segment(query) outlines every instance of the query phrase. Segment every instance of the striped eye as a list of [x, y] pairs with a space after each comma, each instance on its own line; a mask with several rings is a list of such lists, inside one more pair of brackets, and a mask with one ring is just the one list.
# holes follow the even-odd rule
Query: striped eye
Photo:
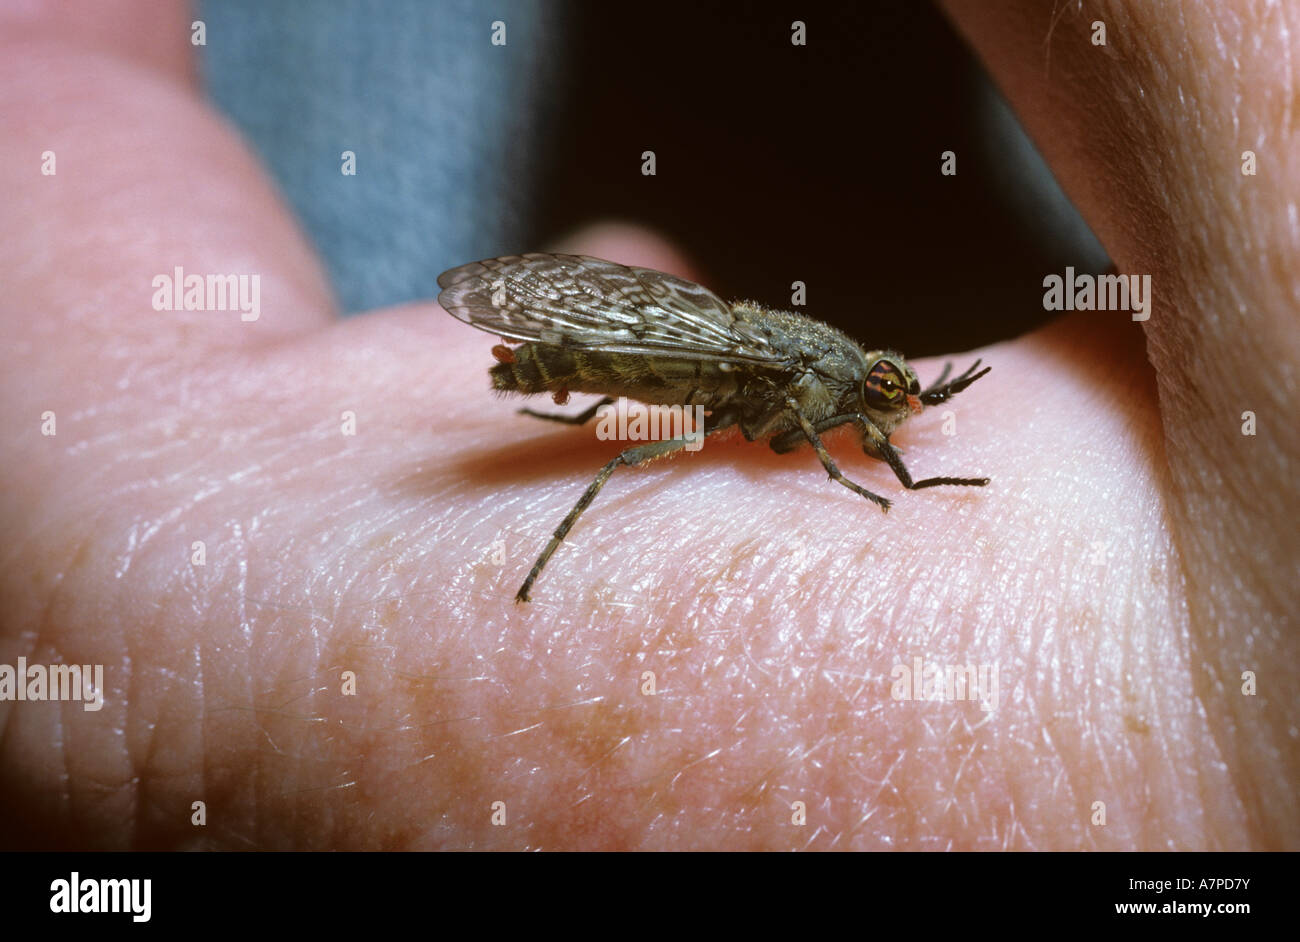
[[903, 396], [906, 385], [897, 368], [889, 360], [881, 359], [874, 364], [863, 381], [863, 397], [867, 403], [879, 406], [887, 406], [896, 403]]

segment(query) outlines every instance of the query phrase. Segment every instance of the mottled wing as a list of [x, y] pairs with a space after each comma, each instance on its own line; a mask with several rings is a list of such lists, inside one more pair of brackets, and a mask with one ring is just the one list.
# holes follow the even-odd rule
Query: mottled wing
[[783, 360], [760, 329], [744, 320], [729, 305], [704, 287], [659, 271], [629, 267], [593, 257], [536, 253], [483, 260], [448, 270], [437, 278], [442, 290], [437, 300], [449, 314], [489, 333], [513, 340], [554, 344], [572, 348], [684, 358], [696, 358], [774, 364]]

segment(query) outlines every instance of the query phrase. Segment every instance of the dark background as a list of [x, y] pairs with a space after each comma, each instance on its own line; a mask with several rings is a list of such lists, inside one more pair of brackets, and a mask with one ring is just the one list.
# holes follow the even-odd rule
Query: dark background
[[[537, 244], [594, 217], [618, 216], [647, 222], [687, 250], [717, 294], [788, 308], [795, 279], [807, 284], [805, 312], [846, 329], [865, 343], [923, 355], [959, 350], [1017, 335], [1051, 318], [1042, 308], [1043, 276], [1071, 264], [1082, 270], [1103, 270], [1105, 257], [1050, 180], [971, 53], [938, 9], [927, 2], [881, 2], [819, 6], [799, 3], [617, 5], [589, 3], [576, 5], [566, 111], [544, 191]], [[790, 44], [793, 19], [806, 22], [808, 46]], [[957, 153], [957, 176], [940, 175], [942, 152]], [[644, 150], [656, 152], [657, 176], [639, 174]]]
[[[1051, 272], [1104, 270], [1106, 255], [1066, 200], [1000, 97], [939, 9], [925, 0], [857, 2], [638, 3], [436, 0], [328, 0], [307, 4], [225, 0], [198, 5], [209, 31], [202, 64], [210, 92], [265, 159], [326, 261], [345, 311], [436, 297], [439, 272], [479, 258], [543, 250], [582, 225], [613, 220], [649, 225], [684, 249], [705, 284], [724, 297], [790, 309], [792, 281], [806, 283], [805, 313], [839, 325], [871, 347], [891, 347], [911, 356], [953, 352], [1017, 335], [1044, 322], [1042, 279]], [[339, 152], [356, 151], [358, 175], [340, 176]], [[506, 46], [490, 45], [491, 23], [501, 18], [509, 26]], [[957, 153], [957, 176], [939, 173], [944, 150]], [[791, 45], [791, 22], [806, 23], [807, 46]], [[642, 176], [642, 154], [656, 153], [657, 176]]]

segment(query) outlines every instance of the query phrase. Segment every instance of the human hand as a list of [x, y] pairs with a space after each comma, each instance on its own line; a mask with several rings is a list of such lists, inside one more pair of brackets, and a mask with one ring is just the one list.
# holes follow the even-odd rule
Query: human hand
[[[1161, 23], [1131, 23], [1123, 69], [1108, 57], [1094, 76], [1081, 18], [1056, 23], [1049, 92], [1039, 88], [1042, 4], [954, 6], [1124, 271], [1153, 271], [1161, 295], [1146, 329], [1111, 315], [1074, 314], [1031, 336], [976, 352], [994, 371], [951, 402], [915, 418], [895, 437], [914, 475], [988, 475], [988, 488], [908, 493], [846, 438], [831, 447], [847, 475], [896, 502], [888, 516], [829, 481], [809, 449], [778, 457], [760, 444], [709, 442], [700, 453], [616, 474], [537, 583], [528, 607], [512, 596], [554, 527], [617, 445], [524, 417], [486, 391], [490, 341], [425, 302], [339, 322], [318, 264], [241, 143], [212, 115], [191, 86], [184, 15], [160, 18], [151, 3], [74, 23], [43, 19], [4, 33], [0, 91], [12, 131], [0, 141], [5, 213], [5, 469], [2, 663], [103, 663], [106, 707], [0, 702], [0, 787], [15, 846], [301, 848], [1295, 848], [1294, 714], [1291, 635], [1294, 497], [1287, 470], [1296, 445], [1280, 404], [1294, 391], [1295, 340], [1285, 302], [1295, 295], [1289, 166], [1245, 182], [1212, 178], [1209, 142], [1226, 127], [1208, 120], [1190, 143], [1170, 77], [1115, 105], [1146, 53], [1208, 93], [1204, 114], [1283, 123], [1273, 84], [1240, 88], [1240, 106], [1219, 86], [1235, 42], [1227, 20], [1191, 24], [1226, 43], [1219, 59], [1181, 60]], [[179, 265], [192, 272], [259, 272], [262, 313], [153, 311], [151, 279]], [[892, 669], [926, 664], [997, 666], [998, 706], [894, 699]], [[672, 249], [637, 231], [602, 229], [565, 248], [689, 275]], [[1106, 103], [1114, 108], [1098, 142], [1078, 153], [1073, 121]], [[1118, 168], [1100, 169], [1139, 126], [1149, 137]], [[1238, 410], [1270, 416], [1257, 439], [1240, 439]], [[1242, 669], [1266, 678], [1258, 698], [1239, 694]], [[58, 175], [37, 177], [41, 151], [57, 152]], [[1261, 253], [1241, 252], [1242, 233], [1265, 240]], [[193, 801], [207, 804], [206, 826], [191, 825]], [[56, 413], [57, 435], [40, 434], [44, 412]], [[807, 825], [791, 824], [793, 802], [806, 804]], [[1259, 190], [1233, 202], [1220, 186]], [[1152, 170], [1151, 152], [1180, 157]], [[917, 362], [924, 383], [942, 364]]]

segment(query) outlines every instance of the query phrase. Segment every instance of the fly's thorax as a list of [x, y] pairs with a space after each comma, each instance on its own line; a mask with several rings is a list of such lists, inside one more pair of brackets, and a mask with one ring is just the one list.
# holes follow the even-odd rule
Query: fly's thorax
[[765, 308], [752, 302], [733, 302], [733, 309], [743, 314], [749, 328], [763, 335], [769, 347], [781, 355], [784, 367], [777, 371], [755, 370], [759, 382], [754, 384], [756, 398], [762, 398], [762, 383], [771, 384], [776, 402], [792, 393], [807, 416], [816, 420], [847, 412], [860, 412], [860, 382], [868, 366], [864, 351], [852, 338], [833, 326], [800, 314]]

